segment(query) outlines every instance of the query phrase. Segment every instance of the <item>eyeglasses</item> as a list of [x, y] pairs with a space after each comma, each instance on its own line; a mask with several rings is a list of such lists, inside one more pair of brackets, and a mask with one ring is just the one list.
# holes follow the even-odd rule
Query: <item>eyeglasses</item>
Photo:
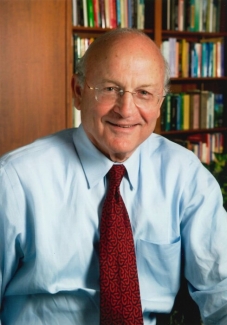
[[119, 101], [126, 92], [131, 93], [133, 97], [134, 103], [137, 107], [146, 109], [157, 106], [160, 102], [162, 98], [166, 96], [163, 96], [151, 93], [143, 89], [139, 89], [133, 92], [128, 91], [121, 88], [117, 86], [113, 86], [106, 83], [100, 84], [99, 87], [91, 87], [87, 84], [86, 80], [86, 85], [90, 90], [94, 90], [95, 94], [95, 98], [98, 102], [103, 104], [106, 105], [112, 105]]

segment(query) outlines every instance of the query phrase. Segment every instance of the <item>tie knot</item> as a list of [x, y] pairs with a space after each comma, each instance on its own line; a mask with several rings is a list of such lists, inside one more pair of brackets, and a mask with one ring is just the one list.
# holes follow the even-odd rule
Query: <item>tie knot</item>
[[108, 173], [109, 179], [109, 186], [112, 187], [119, 187], [122, 179], [125, 173], [125, 169], [124, 165], [113, 165], [109, 171]]

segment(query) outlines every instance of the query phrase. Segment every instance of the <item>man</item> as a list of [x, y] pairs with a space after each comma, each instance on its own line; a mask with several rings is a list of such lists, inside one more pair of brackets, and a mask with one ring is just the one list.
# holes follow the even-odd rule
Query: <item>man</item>
[[144, 325], [156, 324], [156, 313], [170, 313], [180, 284], [180, 274], [181, 256], [183, 256], [184, 274], [189, 284], [190, 294], [199, 306], [204, 324], [227, 325], [227, 217], [222, 205], [222, 197], [219, 186], [212, 176], [191, 152], [153, 133], [163, 99], [166, 93], [168, 76], [165, 63], [159, 50], [149, 38], [138, 31], [127, 29], [113, 31], [103, 35], [92, 44], [79, 64], [77, 73], [72, 82], [76, 108], [81, 111], [82, 125], [77, 129], [66, 130], [42, 139], [2, 157], [0, 164], [0, 208], [1, 320], [3, 325], [46, 324], [50, 325], [65, 324], [94, 325], [100, 322], [99, 233], [103, 203], [106, 195], [108, 183], [106, 175], [113, 165], [123, 164], [127, 172], [121, 182], [120, 189], [130, 220], [135, 248]]

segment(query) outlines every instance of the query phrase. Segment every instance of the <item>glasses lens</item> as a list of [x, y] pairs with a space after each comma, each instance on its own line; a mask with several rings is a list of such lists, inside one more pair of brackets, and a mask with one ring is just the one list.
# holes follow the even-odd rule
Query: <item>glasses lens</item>
[[[98, 102], [104, 104], [108, 105], [112, 105], [116, 103], [118, 101], [124, 96], [124, 92], [117, 88], [111, 87], [101, 87], [95, 89], [95, 97]], [[134, 103], [136, 106], [141, 108], [148, 109], [152, 107], [157, 106], [160, 100], [160, 97], [156, 95], [150, 93], [144, 92], [138, 92], [132, 93], [134, 92], [125, 91], [130, 93], [133, 97]]]
[[95, 89], [95, 97], [97, 101], [103, 104], [110, 104], [110, 105], [115, 103], [120, 96], [118, 92], [112, 88], [110, 86], [109, 88], [105, 88]]

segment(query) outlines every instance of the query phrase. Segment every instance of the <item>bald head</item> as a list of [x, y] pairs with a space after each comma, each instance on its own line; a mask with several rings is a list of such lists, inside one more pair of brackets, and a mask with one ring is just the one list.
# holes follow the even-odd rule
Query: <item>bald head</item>
[[103, 34], [99, 37], [91, 44], [83, 57], [78, 62], [76, 72], [78, 76], [81, 87], [84, 83], [85, 76], [99, 64], [108, 60], [110, 54], [115, 55], [116, 59], [121, 57], [126, 52], [136, 59], [136, 58], [145, 56], [145, 53], [150, 53], [150, 59], [153, 63], [153, 64], [157, 65], [158, 73], [163, 76], [163, 87], [165, 92], [169, 91], [168, 90], [169, 76], [169, 72], [168, 65], [165, 60], [156, 44], [144, 33], [136, 29], [124, 28], [120, 29], [115, 29]]

